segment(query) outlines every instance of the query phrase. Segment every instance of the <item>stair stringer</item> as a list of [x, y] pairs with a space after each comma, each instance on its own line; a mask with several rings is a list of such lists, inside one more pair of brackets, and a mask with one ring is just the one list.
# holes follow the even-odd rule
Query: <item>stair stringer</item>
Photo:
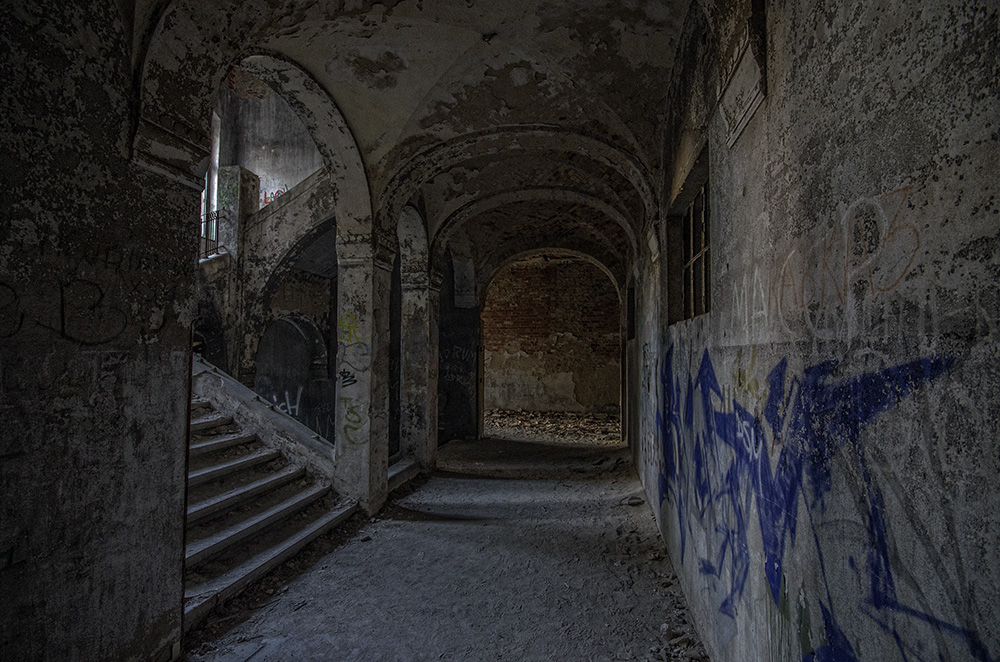
[[207, 400], [221, 413], [231, 416], [246, 429], [255, 432], [263, 445], [281, 452], [292, 465], [305, 468], [319, 481], [331, 485], [337, 493], [349, 495], [351, 486], [343, 485], [336, 471], [334, 442], [322, 437], [293, 417], [280, 411], [237, 380], [206, 361], [195, 354], [192, 365], [192, 396]]

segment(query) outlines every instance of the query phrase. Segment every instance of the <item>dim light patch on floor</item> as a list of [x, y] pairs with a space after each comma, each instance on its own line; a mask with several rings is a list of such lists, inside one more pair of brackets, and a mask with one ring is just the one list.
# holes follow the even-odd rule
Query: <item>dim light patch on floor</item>
[[556, 441], [488, 439], [452, 442], [441, 447], [438, 470], [399, 493], [376, 518], [358, 519], [318, 542], [287, 571], [277, 573], [242, 598], [214, 614], [188, 641], [188, 659], [197, 662], [261, 662], [287, 660], [702, 660], [705, 653], [689, 621], [685, 601], [625, 447], [594, 441], [572, 445]]

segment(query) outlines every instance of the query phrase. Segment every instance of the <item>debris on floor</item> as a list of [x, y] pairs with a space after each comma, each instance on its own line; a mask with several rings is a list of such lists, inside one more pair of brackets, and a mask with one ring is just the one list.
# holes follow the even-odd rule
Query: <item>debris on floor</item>
[[607, 445], [622, 445], [620, 422], [618, 414], [561, 412], [533, 412], [521, 410], [490, 410], [484, 414], [484, 436], [494, 438], [537, 441]]

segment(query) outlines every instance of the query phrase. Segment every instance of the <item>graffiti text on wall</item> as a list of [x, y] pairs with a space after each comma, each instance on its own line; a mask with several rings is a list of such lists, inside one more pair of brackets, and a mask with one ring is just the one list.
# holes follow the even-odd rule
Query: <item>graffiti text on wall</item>
[[345, 388], [356, 384], [357, 380], [356, 376], [350, 371], [345, 369], [339, 372], [341, 380], [341, 386]]
[[280, 197], [286, 193], [286, 189], [280, 188], [273, 191], [261, 190], [262, 205], [268, 205], [276, 201]]
[[763, 329], [774, 323], [784, 328], [800, 322], [819, 337], [843, 337], [852, 319], [840, 313], [825, 315], [829, 308], [842, 308], [855, 299], [878, 296], [895, 290], [912, 270], [917, 260], [921, 245], [921, 235], [916, 226], [903, 217], [912, 187], [904, 187], [877, 197], [860, 198], [846, 208], [831, 228], [797, 241], [773, 263], [755, 264], [740, 281], [733, 282], [731, 291], [734, 328]]
[[288, 390], [284, 391], [284, 400], [279, 402], [277, 395], [272, 395], [272, 401], [276, 404], [279, 411], [297, 418], [299, 417], [300, 408], [304, 386], [298, 386], [296, 395], [293, 400]]
[[[341, 390], [356, 386], [360, 378], [365, 378], [370, 370], [371, 354], [371, 347], [361, 341], [361, 316], [349, 311], [338, 316], [338, 323], [337, 327], [339, 351], [339, 374]], [[338, 398], [338, 419], [342, 436], [350, 445], [362, 446], [368, 443], [368, 435], [365, 427], [369, 422], [369, 418], [365, 411], [364, 399], [342, 393]]]
[[339, 316], [338, 321], [338, 340], [344, 343], [353, 344], [360, 343], [360, 337], [358, 333], [359, 327], [356, 317], [353, 313], [349, 312]]
[[[779, 604], [786, 550], [794, 545], [802, 524], [810, 527], [825, 585], [826, 571], [816, 520], [820, 519], [833, 482], [833, 458], [846, 447], [856, 459], [863, 487], [867, 524], [865, 547], [849, 560], [851, 567], [866, 574], [862, 584], [871, 588], [860, 610], [893, 639], [905, 659], [919, 659], [934, 647], [935, 637], [952, 637], [977, 660], [992, 660], [976, 632], [944, 620], [899, 599], [891, 557], [884, 499], [868, 467], [860, 435], [877, 417], [953, 366], [951, 358], [927, 358], [852, 377], [834, 379], [838, 363], [830, 360], [807, 368], [802, 375], [790, 376], [786, 359], [779, 362], [768, 374], [763, 412], [752, 413], [735, 400], [725, 399], [707, 349], [695, 375], [682, 380], [674, 365], [674, 347], [669, 347], [662, 370], [663, 398], [657, 421], [661, 431], [663, 466], [659, 479], [661, 509], [673, 504], [679, 526], [682, 565], [689, 539], [696, 531], [708, 537], [704, 555], [696, 560], [701, 576], [714, 587], [720, 617], [735, 620], [750, 568], [750, 517], [755, 504], [764, 554], [764, 571], [775, 605]], [[826, 642], [805, 657], [811, 660], [858, 660], [857, 654], [838, 622], [828, 585], [825, 598], [820, 599]], [[911, 619], [934, 627], [928, 641], [904, 641], [897, 619]], [[742, 376], [738, 392], [756, 391], [760, 386]], [[781, 448], [773, 464], [768, 448]], [[810, 519], [800, 522], [801, 501]]]
[[52, 266], [51, 271], [60, 275], [40, 283], [35, 296], [28, 296], [10, 283], [0, 282], [0, 338], [9, 338], [34, 325], [43, 328], [61, 338], [83, 346], [97, 346], [115, 341], [132, 326], [141, 338], [147, 339], [164, 328], [166, 308], [183, 290], [183, 283], [175, 278], [154, 278], [158, 268], [162, 271], [164, 265], [153, 265], [155, 254], [148, 251], [120, 250], [102, 248], [73, 256], [57, 253], [43, 253], [42, 258]]
[[467, 392], [473, 392], [476, 387], [476, 374], [475, 369], [476, 349], [455, 345], [441, 350], [439, 356], [440, 376], [443, 383], [454, 383]]

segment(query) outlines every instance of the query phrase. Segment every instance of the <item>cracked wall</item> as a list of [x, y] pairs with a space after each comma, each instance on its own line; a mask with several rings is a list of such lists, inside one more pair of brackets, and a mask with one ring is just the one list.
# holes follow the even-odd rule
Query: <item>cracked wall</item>
[[6, 197], [0, 220], [0, 398], [0, 481], [5, 485], [0, 500], [0, 590], [6, 597], [0, 607], [0, 656], [4, 659], [94, 659], [147, 660], [169, 655], [181, 632], [184, 487], [192, 290], [198, 243], [199, 193], [132, 164], [127, 146], [134, 108], [128, 34], [112, 3], [40, 3], [3, 9], [0, 70], [10, 85], [2, 96], [0, 136]]

